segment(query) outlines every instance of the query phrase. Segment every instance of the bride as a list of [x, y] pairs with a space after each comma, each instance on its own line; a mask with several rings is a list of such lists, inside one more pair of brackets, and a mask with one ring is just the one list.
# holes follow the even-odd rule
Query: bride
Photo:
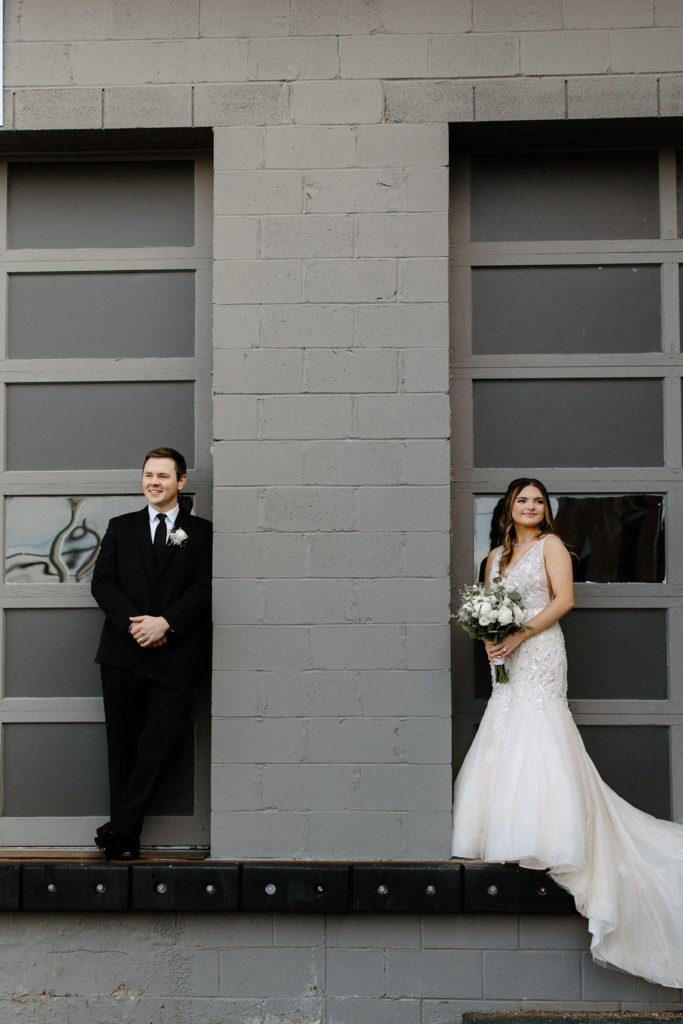
[[578, 911], [588, 919], [593, 959], [663, 985], [683, 988], [683, 826], [654, 818], [625, 802], [601, 780], [583, 745], [566, 700], [566, 657], [559, 619], [574, 606], [571, 555], [555, 533], [548, 495], [541, 481], [524, 477], [509, 484], [500, 521], [502, 544], [491, 551], [486, 564], [486, 583], [499, 576], [522, 595], [527, 629], [512, 634], [499, 643], [486, 643], [489, 661], [505, 658], [510, 682], [494, 685], [487, 709], [455, 783], [453, 821], [453, 856], [495, 862], [517, 862], [527, 868], [548, 869], [551, 877], [573, 895]]

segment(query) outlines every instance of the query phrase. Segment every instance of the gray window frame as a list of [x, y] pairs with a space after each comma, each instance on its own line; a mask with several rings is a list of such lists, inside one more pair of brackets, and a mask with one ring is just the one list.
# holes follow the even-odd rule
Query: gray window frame
[[[451, 389], [453, 416], [452, 461], [452, 542], [453, 606], [457, 606], [459, 588], [472, 580], [473, 550], [473, 496], [478, 493], [502, 494], [509, 480], [525, 474], [540, 475], [551, 493], [589, 493], [656, 492], [666, 495], [666, 584], [577, 584], [576, 607], [665, 607], [668, 611], [669, 700], [573, 700], [569, 702], [578, 724], [633, 724], [666, 725], [671, 737], [671, 795], [674, 820], [683, 816], [683, 505], [681, 407], [683, 368], [680, 328], [679, 269], [683, 263], [683, 239], [678, 237], [676, 194], [676, 148], [646, 139], [645, 146], [659, 149], [660, 239], [471, 243], [470, 238], [469, 203], [470, 153], [478, 147], [501, 152], [565, 147], [609, 148], [609, 126], [602, 130], [602, 139], [581, 141], [581, 129], [574, 124], [564, 140], [561, 127], [538, 124], [532, 136], [527, 127], [515, 136], [514, 126], [487, 126], [479, 137], [454, 130], [450, 206]], [[472, 268], [478, 266], [546, 266], [560, 263], [567, 265], [651, 263], [661, 265], [662, 341], [661, 352], [578, 355], [472, 355]], [[537, 380], [567, 378], [653, 377], [662, 379], [664, 392], [664, 464], [660, 467], [565, 468], [532, 466], [480, 469], [473, 464], [473, 381], [491, 379]], [[469, 637], [453, 629], [453, 723], [454, 767], [457, 771], [485, 705], [459, 684], [458, 666], [468, 655]], [[624, 125], [614, 148], [636, 148], [640, 143], [627, 134], [629, 126]]]
[[[148, 137], [143, 148], [127, 149], [122, 138], [120, 152], [90, 153], [76, 149], [64, 152], [66, 140], [42, 157], [22, 150], [20, 155], [4, 154], [0, 168], [0, 323], [7, 325], [7, 286], [9, 273], [30, 271], [57, 272], [111, 270], [191, 270], [196, 276], [195, 319], [195, 353], [193, 357], [145, 358], [7, 359], [6, 325], [0, 331], [0, 421], [6, 420], [6, 387], [14, 383], [48, 382], [53, 383], [105, 382], [188, 381], [195, 383], [195, 464], [189, 468], [195, 513], [210, 518], [212, 486], [211, 320], [212, 298], [212, 159], [205, 149], [173, 148], [162, 138], [154, 149]], [[9, 160], [62, 160], [191, 160], [195, 162], [195, 240], [193, 246], [171, 247], [60, 249], [7, 249], [7, 169]], [[140, 470], [7, 471], [4, 447], [0, 469], [0, 536], [5, 539], [4, 498], [15, 495], [140, 495], [140, 508], [144, 505], [140, 484]], [[197, 744], [194, 816], [149, 817], [144, 841], [157, 846], [209, 847], [210, 718], [208, 685], [196, 704]], [[93, 827], [101, 823], [101, 818], [84, 817], [0, 818], [0, 848], [92, 846]], [[4, 658], [0, 660], [0, 744], [3, 722], [103, 722], [102, 699], [93, 697], [63, 698], [4, 698]], [[74, 608], [95, 607], [87, 583], [69, 583], [46, 585], [6, 584], [4, 574], [0, 582], [0, 614], [11, 608]]]

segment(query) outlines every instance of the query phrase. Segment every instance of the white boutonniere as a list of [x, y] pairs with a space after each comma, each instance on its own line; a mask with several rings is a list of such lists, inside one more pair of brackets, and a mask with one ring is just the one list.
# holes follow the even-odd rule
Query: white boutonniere
[[169, 533], [168, 543], [173, 546], [180, 547], [184, 545], [188, 538], [187, 533], [181, 528], [176, 528]]

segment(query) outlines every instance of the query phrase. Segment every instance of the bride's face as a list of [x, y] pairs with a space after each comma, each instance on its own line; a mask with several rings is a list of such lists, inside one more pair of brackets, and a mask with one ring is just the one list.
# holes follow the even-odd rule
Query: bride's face
[[544, 497], [539, 489], [529, 484], [521, 490], [515, 499], [512, 506], [512, 520], [517, 527], [536, 528], [542, 523], [546, 509]]

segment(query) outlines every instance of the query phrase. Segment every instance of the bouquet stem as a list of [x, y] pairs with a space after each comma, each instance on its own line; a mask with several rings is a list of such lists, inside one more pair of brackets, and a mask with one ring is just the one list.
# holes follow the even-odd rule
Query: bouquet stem
[[509, 682], [509, 675], [506, 664], [504, 659], [499, 659], [492, 663], [494, 666], [494, 682], [500, 684], [504, 684]]

